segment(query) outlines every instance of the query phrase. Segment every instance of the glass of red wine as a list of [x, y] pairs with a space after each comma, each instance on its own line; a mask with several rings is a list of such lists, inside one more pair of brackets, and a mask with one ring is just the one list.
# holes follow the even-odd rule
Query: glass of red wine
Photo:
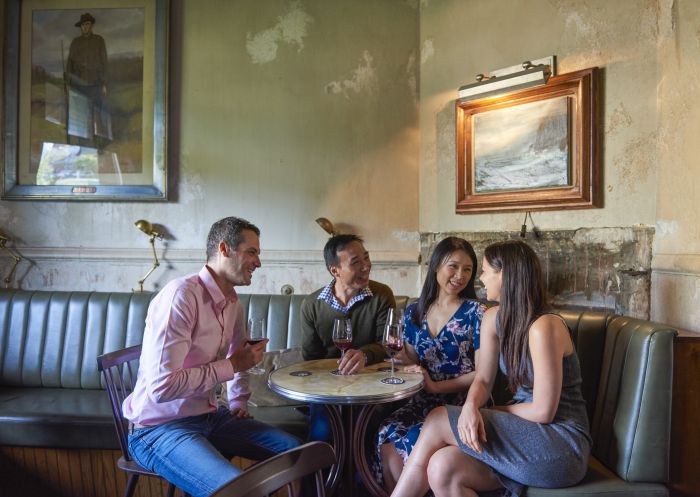
[[391, 359], [391, 376], [379, 380], [383, 383], [390, 384], [401, 384], [406, 381], [399, 377], [394, 376], [395, 364], [395, 356], [403, 349], [404, 343], [404, 331], [403, 312], [399, 310], [389, 309], [383, 335], [382, 343], [387, 353]]
[[[248, 321], [248, 332], [247, 343], [252, 345], [258, 343], [267, 337], [266, 322], [264, 318], [258, 319], [250, 318]], [[265, 370], [260, 363], [247, 370], [252, 374], [264, 374]]]
[[[350, 319], [336, 319], [334, 322], [332, 338], [334, 343], [341, 351], [341, 360], [346, 350], [352, 346], [352, 327]], [[339, 375], [343, 374], [337, 369], [331, 372], [332, 374]]]

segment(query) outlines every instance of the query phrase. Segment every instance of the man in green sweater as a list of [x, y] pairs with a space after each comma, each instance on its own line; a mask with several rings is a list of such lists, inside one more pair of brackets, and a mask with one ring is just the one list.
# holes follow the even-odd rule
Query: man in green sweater
[[340, 350], [333, 344], [332, 335], [334, 319], [351, 319], [353, 334], [352, 345], [339, 362], [338, 369], [344, 374], [353, 374], [359, 372], [364, 366], [382, 361], [385, 355], [381, 342], [384, 326], [389, 308], [395, 308], [395, 300], [391, 289], [387, 286], [369, 279], [371, 264], [369, 254], [364, 247], [362, 238], [348, 233], [330, 237], [324, 248], [324, 257], [326, 265], [333, 278], [329, 284], [306, 297], [301, 308], [301, 323], [303, 339], [302, 352], [305, 360], [340, 357]]
[[[332, 332], [335, 319], [350, 319], [353, 332], [352, 344], [338, 364], [338, 370], [343, 374], [355, 374], [368, 364], [379, 362], [385, 357], [381, 342], [388, 309], [396, 307], [392, 290], [388, 286], [370, 280], [371, 260], [360, 236], [349, 234], [341, 234], [330, 238], [324, 248], [324, 257], [327, 268], [333, 277], [329, 284], [307, 296], [301, 306], [302, 353], [305, 360], [341, 357], [340, 351], [333, 343]], [[330, 421], [324, 407], [313, 403], [310, 407], [309, 440], [331, 441]]]

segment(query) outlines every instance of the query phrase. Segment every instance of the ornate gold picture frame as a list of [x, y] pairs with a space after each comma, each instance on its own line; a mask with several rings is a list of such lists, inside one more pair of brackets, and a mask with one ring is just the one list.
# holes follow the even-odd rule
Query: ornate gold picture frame
[[582, 71], [551, 77], [545, 85], [508, 94], [469, 101], [456, 101], [457, 180], [456, 185], [456, 213], [461, 214], [504, 211], [520, 211], [591, 208], [600, 206], [599, 168], [597, 128], [597, 68], [589, 68]]

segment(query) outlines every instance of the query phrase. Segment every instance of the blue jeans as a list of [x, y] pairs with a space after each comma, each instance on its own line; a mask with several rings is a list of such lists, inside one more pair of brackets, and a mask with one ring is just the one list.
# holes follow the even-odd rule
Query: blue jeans
[[223, 454], [257, 460], [262, 460], [300, 445], [300, 441], [290, 434], [253, 419], [241, 419], [231, 416], [225, 407], [220, 407], [216, 412], [172, 421], [158, 426], [135, 429], [128, 437], [129, 451], [135, 461], [145, 468], [156, 473], [194, 497], [206, 497], [238, 476], [243, 471], [232, 465]]
[[311, 441], [322, 441], [332, 443], [333, 441], [332, 430], [329, 416], [325, 407], [325, 406], [317, 404], [309, 404], [309, 434], [308, 439]]

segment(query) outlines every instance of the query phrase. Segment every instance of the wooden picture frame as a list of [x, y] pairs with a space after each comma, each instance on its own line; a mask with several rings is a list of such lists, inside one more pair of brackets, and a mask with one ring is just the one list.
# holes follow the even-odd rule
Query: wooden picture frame
[[3, 49], [3, 169], [2, 200], [166, 201], [168, 193], [167, 156], [167, 109], [169, 0], [127, 0], [116, 4], [103, 0], [6, 0], [5, 5], [5, 45]]
[[469, 101], [456, 100], [456, 214], [508, 211], [562, 210], [600, 207], [600, 179], [597, 130], [598, 114], [597, 67], [552, 77], [545, 85], [504, 95]]

